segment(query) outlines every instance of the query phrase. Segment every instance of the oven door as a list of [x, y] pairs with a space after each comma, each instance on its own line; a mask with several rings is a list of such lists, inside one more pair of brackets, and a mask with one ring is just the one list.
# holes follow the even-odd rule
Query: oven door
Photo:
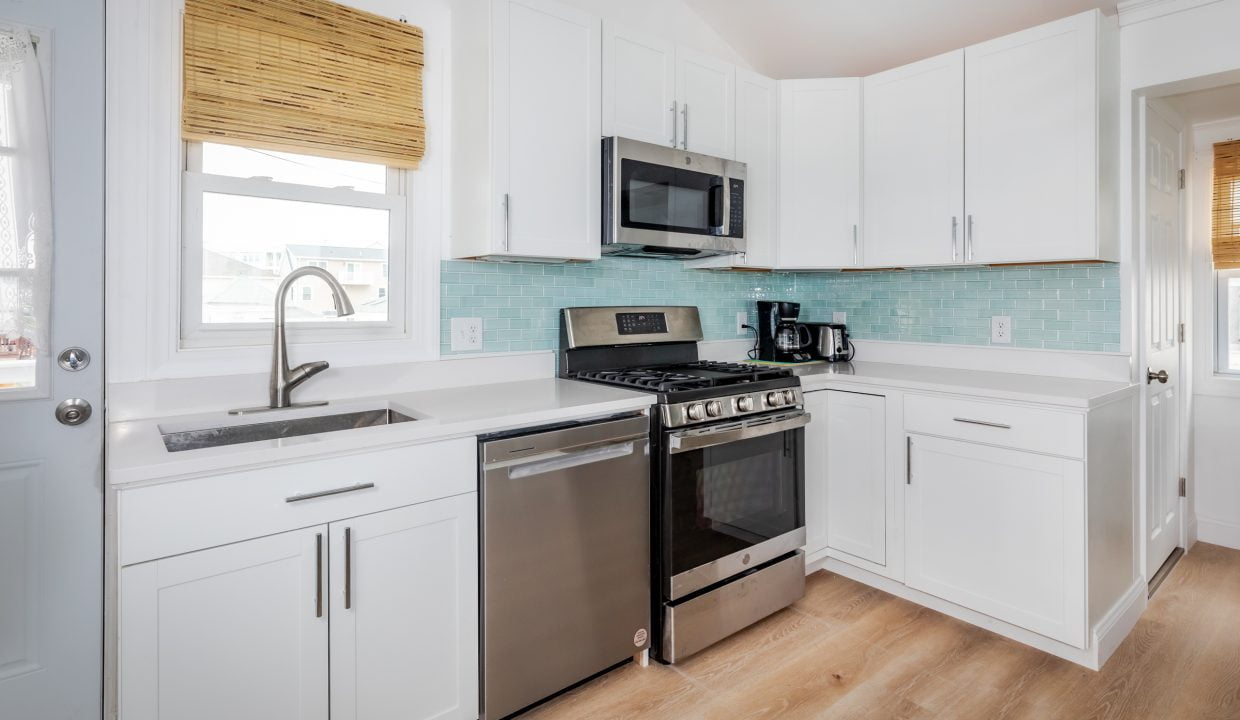
[[649, 230], [670, 233], [717, 236], [729, 235], [730, 198], [726, 179], [720, 175], [623, 157], [620, 162], [620, 224], [622, 228]]
[[698, 428], [665, 431], [663, 435], [661, 538], [663, 589], [666, 600], [676, 600], [801, 547], [804, 543], [804, 428], [811, 416], [801, 409]]

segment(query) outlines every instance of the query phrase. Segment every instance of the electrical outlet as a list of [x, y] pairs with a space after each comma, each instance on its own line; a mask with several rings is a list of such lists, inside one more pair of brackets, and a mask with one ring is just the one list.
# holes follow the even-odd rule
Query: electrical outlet
[[1010, 344], [1012, 341], [1012, 320], [1010, 316], [991, 316], [991, 342], [999, 344]]
[[846, 324], [847, 320], [847, 312], [835, 311], [832, 315], [832, 322], [835, 324]]
[[747, 334], [747, 330], [744, 326], [748, 324], [748, 313], [739, 310], [736, 314], [736, 335], [743, 335]]
[[458, 317], [451, 320], [451, 350], [456, 352], [473, 351], [479, 351], [483, 350], [482, 333], [482, 319], [474, 317]]

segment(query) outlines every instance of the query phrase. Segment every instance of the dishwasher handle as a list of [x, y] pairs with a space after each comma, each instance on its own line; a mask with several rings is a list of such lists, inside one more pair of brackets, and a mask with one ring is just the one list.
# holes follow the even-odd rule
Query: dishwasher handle
[[638, 440], [629, 440], [568, 451], [556, 451], [490, 466], [493, 468], [507, 466], [509, 479], [517, 479], [594, 464], [631, 456], [640, 445], [643, 449], [649, 444], [645, 438]]

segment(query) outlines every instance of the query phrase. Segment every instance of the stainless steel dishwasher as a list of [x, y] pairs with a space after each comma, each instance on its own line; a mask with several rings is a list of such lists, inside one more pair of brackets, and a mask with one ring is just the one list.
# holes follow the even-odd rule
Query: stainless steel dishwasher
[[649, 417], [632, 416], [585, 424], [544, 428], [527, 434], [483, 437], [480, 444], [481, 466], [482, 719], [489, 720], [506, 717], [649, 648], [650, 592], [650, 508]]

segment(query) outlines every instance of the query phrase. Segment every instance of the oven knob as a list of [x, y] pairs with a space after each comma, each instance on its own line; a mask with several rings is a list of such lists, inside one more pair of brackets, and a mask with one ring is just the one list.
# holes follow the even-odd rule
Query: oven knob
[[696, 403], [687, 407], [687, 415], [690, 420], [698, 421], [704, 419], [705, 415], [705, 411], [704, 406], [700, 403]]
[[766, 395], [766, 402], [769, 407], [779, 407], [786, 403], [783, 392], [771, 392]]
[[795, 403], [795, 395], [794, 391], [790, 390], [784, 390], [785, 403], [790, 405]]
[[746, 396], [737, 399], [735, 403], [736, 409], [741, 412], [749, 412], [753, 410], [753, 398]]
[[707, 403], [706, 408], [707, 415], [711, 417], [717, 417], [723, 414], [723, 409], [722, 404], [718, 401], [711, 401]]

